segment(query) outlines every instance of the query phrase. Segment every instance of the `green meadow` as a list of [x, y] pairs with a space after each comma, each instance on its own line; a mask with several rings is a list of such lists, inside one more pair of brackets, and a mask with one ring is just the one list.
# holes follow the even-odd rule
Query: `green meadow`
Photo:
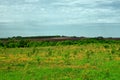
[[12, 48], [2, 47], [0, 49], [0, 80], [119, 80], [120, 78], [120, 44], [116, 43], [108, 44], [110, 43], [89, 43], [89, 44], [61, 45], [50, 46], [24, 47], [16, 47]]

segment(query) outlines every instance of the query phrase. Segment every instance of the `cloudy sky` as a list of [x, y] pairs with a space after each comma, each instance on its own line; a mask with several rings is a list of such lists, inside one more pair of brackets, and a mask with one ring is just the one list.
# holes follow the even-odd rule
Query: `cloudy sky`
[[[102, 23], [111, 24], [119, 24], [120, 22], [120, 0], [0, 0], [0, 37], [2, 37], [7, 36], [5, 37], [12, 36], [12, 35], [8, 35], [7, 33], [2, 34], [5, 30], [9, 32], [9, 34], [11, 29], [11, 32], [16, 29], [17, 30], [15, 34], [20, 32], [19, 29], [20, 28], [24, 30], [26, 29], [26, 30], [30, 28], [31, 30], [33, 29], [37, 29], [35, 28], [36, 26], [38, 30], [38, 27], [44, 26], [66, 25], [71, 25], [76, 24], [74, 25], [85, 24], [101, 24], [102, 26]], [[9, 27], [10, 30], [7, 30], [9, 25]], [[25, 33], [26, 35], [30, 33], [28, 30], [29, 33]], [[40, 31], [38, 32], [37, 33], [38, 36]], [[35, 31], [34, 30], [33, 34], [35, 34]], [[24, 35], [24, 31], [23, 34], [21, 35]], [[56, 32], [55, 36], [57, 34]], [[18, 35], [20, 35], [19, 33]], [[13, 27], [10, 27], [11, 26]]]

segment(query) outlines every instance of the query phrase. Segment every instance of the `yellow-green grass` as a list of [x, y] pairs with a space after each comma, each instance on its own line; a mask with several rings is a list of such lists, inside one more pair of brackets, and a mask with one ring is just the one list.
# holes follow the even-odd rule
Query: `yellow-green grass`
[[118, 44], [98, 44], [93, 43], [95, 44], [82, 45], [78, 46], [77, 45], [65, 46], [53, 46], [43, 47], [23, 48], [0, 48], [0, 80], [119, 80], [120, 78], [120, 74], [119, 76], [120, 70], [120, 45]]

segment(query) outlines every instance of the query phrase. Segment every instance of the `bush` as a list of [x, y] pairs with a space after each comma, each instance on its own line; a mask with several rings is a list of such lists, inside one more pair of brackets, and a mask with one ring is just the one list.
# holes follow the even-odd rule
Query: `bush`
[[4, 47], [4, 45], [2, 41], [0, 41], [0, 47]]

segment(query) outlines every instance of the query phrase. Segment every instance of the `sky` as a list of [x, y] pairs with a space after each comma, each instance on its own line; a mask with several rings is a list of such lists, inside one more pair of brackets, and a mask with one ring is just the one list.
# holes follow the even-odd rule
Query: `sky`
[[4, 37], [21, 36], [25, 36], [52, 35], [61, 35], [88, 36], [96, 36], [115, 37], [120, 37], [120, 32], [115, 32], [120, 30], [120, 0], [0, 0], [0, 37]]

